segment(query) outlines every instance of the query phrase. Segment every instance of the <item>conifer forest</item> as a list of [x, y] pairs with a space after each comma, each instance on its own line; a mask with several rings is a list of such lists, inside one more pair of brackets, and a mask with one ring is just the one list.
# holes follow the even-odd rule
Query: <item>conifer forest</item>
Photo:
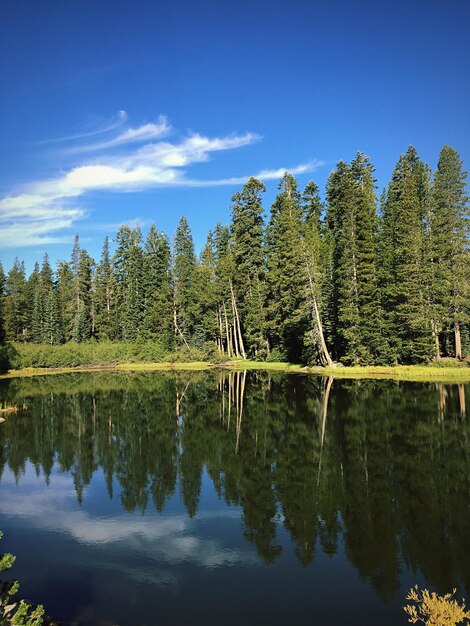
[[328, 178], [323, 201], [317, 184], [310, 180], [303, 190], [287, 171], [279, 182], [278, 193], [269, 211], [263, 205], [264, 183], [253, 177], [232, 197], [230, 225], [216, 224], [198, 257], [187, 218], [181, 217], [173, 241], [153, 224], [144, 238], [139, 227], [121, 226], [112, 245], [106, 236], [100, 259], [92, 259], [76, 236], [70, 259], [51, 267], [47, 253], [28, 277], [23, 261], [17, 259], [9, 271], [0, 267], [0, 341], [56, 345], [67, 342], [154, 342], [167, 352], [196, 347], [212, 358], [219, 356], [315, 364], [413, 364], [445, 356], [464, 358], [470, 353], [470, 284], [469, 217], [465, 170], [458, 153], [447, 145], [441, 151], [435, 173], [421, 159], [412, 146], [399, 159], [386, 189], [378, 196], [372, 160], [359, 151], [351, 163], [340, 161]]

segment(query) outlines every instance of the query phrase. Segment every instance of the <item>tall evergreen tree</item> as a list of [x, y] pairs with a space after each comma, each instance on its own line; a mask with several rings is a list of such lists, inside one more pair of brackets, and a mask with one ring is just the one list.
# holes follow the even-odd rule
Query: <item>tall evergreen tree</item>
[[194, 284], [196, 304], [195, 317], [196, 322], [194, 336], [195, 344], [200, 347], [206, 342], [210, 342], [220, 347], [216, 340], [219, 331], [216, 313], [218, 299], [216, 291], [216, 276], [215, 267], [216, 261], [213, 237], [213, 233], [209, 232], [206, 243], [201, 253], [199, 262], [194, 273]]
[[303, 266], [301, 238], [303, 230], [301, 196], [294, 177], [286, 172], [280, 182], [279, 191], [271, 210], [271, 217], [267, 232], [267, 277], [269, 292], [269, 332], [273, 347], [277, 348], [282, 356], [290, 360], [298, 359], [302, 351], [304, 335], [308, 327], [304, 304], [305, 290], [305, 276], [299, 269]]
[[469, 322], [470, 272], [470, 263], [468, 242], [469, 228], [469, 211], [465, 183], [467, 174], [464, 170], [459, 154], [449, 146], [443, 146], [434, 179], [433, 199], [431, 215], [431, 252], [433, 272], [432, 290], [435, 307], [435, 318], [438, 322], [436, 336], [441, 329], [451, 332], [454, 336], [454, 355], [458, 358], [462, 357], [462, 348], [461, 331], [463, 326]]
[[188, 346], [195, 327], [195, 295], [193, 287], [193, 283], [194, 273], [197, 266], [192, 235], [187, 219], [183, 216], [179, 221], [175, 235], [174, 246], [173, 275], [174, 309], [173, 313], [175, 337], [177, 341]]
[[264, 274], [265, 270], [263, 241], [264, 237], [264, 224], [261, 198], [266, 189], [263, 183], [252, 176], [241, 190], [233, 196], [231, 232], [233, 240], [233, 254], [235, 266], [235, 271], [233, 277], [233, 288], [236, 306], [240, 316], [242, 333], [246, 339], [247, 348], [252, 356], [266, 353], [269, 348], [266, 335], [265, 286]]
[[14, 264], [7, 277], [6, 284], [5, 311], [5, 327], [7, 340], [12, 341], [27, 341], [28, 337], [28, 294], [26, 276], [24, 263], [19, 261], [16, 257]]
[[171, 291], [171, 252], [167, 235], [158, 231], [153, 223], [148, 232], [145, 244], [143, 260], [143, 282], [144, 300], [143, 327], [146, 334], [150, 337], [157, 339], [169, 350], [173, 344], [173, 315]]
[[43, 308], [43, 300], [41, 292], [41, 274], [39, 265], [36, 261], [33, 271], [29, 277], [27, 282], [28, 302], [28, 326], [29, 332], [28, 336], [30, 341], [34, 343], [42, 343]]
[[333, 294], [334, 328], [337, 354], [346, 362], [353, 364], [376, 362], [380, 358], [383, 340], [380, 323], [380, 301], [378, 289], [378, 269], [377, 222], [374, 169], [369, 158], [359, 152], [350, 166], [343, 162], [338, 163], [336, 171], [329, 178], [327, 191], [328, 203], [328, 224], [333, 237]]
[[426, 180], [428, 169], [425, 165], [419, 162], [414, 148], [410, 147], [406, 154], [401, 156], [393, 173], [382, 208], [381, 242], [382, 280], [387, 330], [391, 360], [401, 362], [418, 362], [428, 359], [432, 354], [432, 333], [431, 310], [429, 299], [429, 268], [427, 264], [426, 241], [426, 218], [428, 211], [426, 204], [429, 200], [429, 186]]
[[73, 339], [77, 342], [82, 342], [90, 339], [93, 335], [94, 330], [93, 319], [93, 300], [92, 291], [93, 269], [93, 261], [85, 250], [81, 248], [76, 278], [78, 302], [78, 310], [74, 320], [73, 335]]
[[74, 276], [70, 264], [65, 261], [59, 261], [57, 265], [57, 297], [60, 320], [61, 320], [61, 330], [64, 341], [69, 341], [73, 339], [74, 331], [74, 322], [76, 315], [77, 300], [76, 295], [76, 291], [74, 285]]
[[233, 277], [235, 273], [235, 264], [233, 252], [233, 240], [230, 235], [230, 229], [218, 223], [213, 231], [214, 261], [216, 303], [216, 319], [219, 330], [218, 335], [219, 350], [229, 356], [243, 356], [240, 347], [240, 328], [237, 323], [233, 296]]
[[142, 236], [139, 226], [133, 229], [128, 226], [122, 226], [117, 233], [116, 240], [117, 245], [113, 261], [114, 269], [117, 285], [117, 300], [121, 303], [119, 320], [122, 331], [122, 339], [129, 341], [135, 340], [139, 335], [142, 323], [144, 306], [144, 290], [142, 282], [143, 263]]
[[326, 246], [327, 240], [322, 235], [323, 227], [321, 219], [323, 209], [317, 186], [313, 181], [309, 181], [302, 196], [303, 206], [302, 265], [299, 269], [305, 276], [305, 305], [307, 312], [306, 317], [310, 319], [310, 323], [304, 339], [304, 358], [308, 361], [316, 361], [329, 366], [333, 365], [325, 334], [324, 319], [325, 288], [328, 278], [328, 266], [325, 262], [325, 257], [329, 254]]
[[100, 262], [96, 271], [96, 289], [95, 298], [97, 335], [100, 339], [109, 340], [114, 339], [120, 335], [117, 328], [116, 309], [116, 285], [115, 278], [113, 274], [109, 248], [109, 238], [106, 237], [104, 243]]

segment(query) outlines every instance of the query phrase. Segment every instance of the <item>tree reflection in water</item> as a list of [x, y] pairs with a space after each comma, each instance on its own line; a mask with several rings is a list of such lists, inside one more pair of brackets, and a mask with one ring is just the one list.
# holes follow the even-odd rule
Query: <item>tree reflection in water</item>
[[157, 512], [163, 512], [166, 502], [178, 491], [189, 517], [197, 516], [203, 473], [206, 469], [219, 496], [229, 505], [241, 506], [244, 535], [266, 563], [275, 562], [283, 549], [278, 537], [280, 525], [290, 533], [298, 560], [306, 567], [314, 562], [316, 549], [332, 556], [342, 540], [347, 558], [385, 601], [395, 594], [403, 566], [414, 573], [418, 571], [442, 593], [458, 585], [470, 590], [470, 538], [469, 529], [470, 475], [470, 431], [466, 415], [466, 398], [470, 387], [462, 385], [400, 383], [389, 381], [344, 381], [305, 376], [247, 372], [212, 371], [207, 373], [81, 374], [1, 381], [0, 399], [20, 407], [20, 412], [0, 426], [0, 476], [7, 465], [20, 483], [28, 459], [49, 480], [54, 463], [72, 476], [77, 499], [81, 502], [90, 479], [99, 468], [104, 472], [109, 498], [115, 498], [114, 488], [117, 483], [123, 509], [146, 511], [152, 502]]

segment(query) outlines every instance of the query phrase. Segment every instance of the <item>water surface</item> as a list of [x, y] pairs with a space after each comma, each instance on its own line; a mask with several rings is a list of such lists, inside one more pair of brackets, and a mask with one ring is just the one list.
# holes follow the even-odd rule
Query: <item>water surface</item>
[[5, 533], [1, 548], [18, 555], [11, 575], [20, 578], [23, 595], [46, 605], [47, 612], [68, 625], [210, 625], [342, 624], [367, 626], [407, 624], [402, 607], [407, 589], [415, 582], [444, 592], [456, 587], [470, 597], [470, 427], [466, 412], [470, 386], [378, 381], [344, 381], [309, 376], [235, 372], [161, 373], [85, 373], [0, 381], [0, 401], [19, 407], [0, 427], [0, 527]]

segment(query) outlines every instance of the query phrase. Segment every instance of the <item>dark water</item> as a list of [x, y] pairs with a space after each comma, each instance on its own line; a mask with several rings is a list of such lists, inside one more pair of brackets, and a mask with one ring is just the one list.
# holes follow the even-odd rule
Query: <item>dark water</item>
[[0, 382], [0, 400], [19, 407], [0, 427], [0, 527], [5, 533], [0, 548], [18, 555], [11, 576], [19, 577], [24, 596], [46, 605], [46, 610], [65, 624], [246, 625], [404, 625], [408, 622], [402, 608], [406, 592], [414, 582], [444, 592], [456, 587], [468, 598], [470, 594], [470, 469], [469, 386], [403, 383], [384, 381], [344, 381], [298, 376], [210, 372], [185, 374], [77, 374]]

